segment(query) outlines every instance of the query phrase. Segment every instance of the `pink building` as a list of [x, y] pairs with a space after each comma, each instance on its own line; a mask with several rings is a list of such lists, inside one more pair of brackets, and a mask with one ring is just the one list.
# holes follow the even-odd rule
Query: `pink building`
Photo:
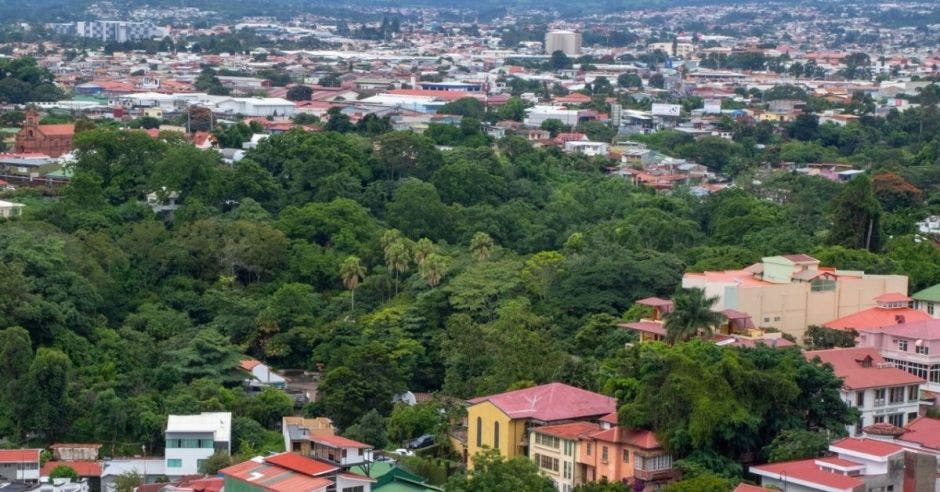
[[924, 389], [933, 393], [940, 393], [940, 320], [929, 319], [920, 321], [898, 324], [888, 327], [859, 330], [858, 345], [876, 350], [888, 362], [899, 368], [925, 380]]

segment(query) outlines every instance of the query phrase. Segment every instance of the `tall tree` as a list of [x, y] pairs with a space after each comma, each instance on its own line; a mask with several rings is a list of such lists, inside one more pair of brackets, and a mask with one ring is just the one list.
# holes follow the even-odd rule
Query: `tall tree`
[[831, 225], [829, 235], [829, 243], [855, 249], [865, 249], [875, 252], [881, 250], [881, 222], [882, 208], [875, 195], [871, 180], [864, 175], [853, 178], [834, 199], [831, 205]]
[[351, 292], [351, 310], [355, 310], [355, 292], [361, 281], [365, 278], [366, 272], [365, 267], [361, 264], [361, 260], [355, 256], [348, 256], [343, 262], [340, 268], [340, 275], [344, 285]]
[[666, 342], [671, 343], [687, 340], [695, 336], [713, 332], [726, 318], [720, 313], [711, 310], [718, 301], [717, 297], [707, 297], [704, 290], [699, 288], [681, 289], [673, 297], [674, 308], [665, 318]]
[[494, 246], [494, 242], [491, 236], [484, 232], [478, 232], [471, 238], [470, 247], [470, 251], [473, 257], [478, 261], [486, 261], [489, 257]]

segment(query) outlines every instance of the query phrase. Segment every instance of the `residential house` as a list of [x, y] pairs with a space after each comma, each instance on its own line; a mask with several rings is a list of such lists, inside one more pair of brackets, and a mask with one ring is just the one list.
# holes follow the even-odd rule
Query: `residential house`
[[613, 482], [621, 482], [637, 491], [658, 490], [664, 483], [680, 478], [680, 472], [674, 465], [672, 457], [659, 442], [653, 432], [643, 429], [634, 429], [617, 426], [617, 414], [613, 413], [601, 419], [602, 430], [596, 432], [581, 441], [578, 451], [578, 468], [575, 473], [588, 482], [606, 479]]
[[248, 373], [249, 377], [245, 381], [245, 385], [249, 391], [260, 391], [266, 387], [271, 387], [279, 389], [286, 389], [286, 379], [281, 376], [267, 365], [257, 360], [251, 358], [240, 361], [239, 367]]
[[605, 142], [583, 141], [567, 141], [564, 145], [565, 152], [581, 154], [587, 156], [607, 156], [610, 145]]
[[25, 205], [19, 203], [0, 200], [0, 218], [7, 218], [16, 217], [20, 216]]
[[918, 310], [925, 312], [931, 317], [935, 319], [940, 319], [940, 283], [917, 292], [911, 295], [913, 302], [913, 307]]
[[585, 478], [583, 468], [578, 466], [578, 453], [581, 440], [592, 434], [602, 430], [597, 422], [578, 421], [567, 423], [532, 428], [529, 437], [529, 455], [540, 471], [551, 479], [559, 492], [570, 492], [573, 488], [590, 480]]
[[117, 492], [117, 481], [120, 476], [130, 473], [141, 475], [144, 483], [153, 483], [165, 476], [171, 476], [171, 473], [166, 473], [166, 462], [164, 458], [156, 457], [158, 458], [115, 458], [104, 461], [101, 478], [101, 486], [100, 490], [104, 492]]
[[101, 479], [104, 467], [103, 461], [98, 459], [101, 444], [89, 443], [57, 443], [50, 446], [53, 453], [53, 458], [43, 464], [40, 473], [41, 477], [47, 477], [57, 467], [63, 465], [71, 468], [95, 490], [101, 490]]
[[914, 309], [910, 307], [912, 299], [901, 293], [888, 293], [877, 296], [874, 300], [877, 306], [836, 319], [825, 324], [826, 328], [845, 330], [853, 329], [857, 331], [874, 331], [904, 324], [927, 320], [931, 318], [926, 312]]
[[731, 309], [748, 314], [757, 326], [772, 328], [800, 339], [809, 325], [822, 325], [830, 321], [877, 305], [875, 299], [882, 294], [894, 292], [907, 292], [907, 277], [900, 275], [873, 275], [858, 271], [848, 271], [822, 267], [819, 261], [807, 255], [798, 254], [763, 258], [761, 262], [742, 269], [717, 272], [685, 273], [682, 282], [683, 288], [703, 288], [709, 297], [718, 297], [717, 310]]
[[40, 449], [4, 449], [0, 451], [0, 479], [4, 479], [10, 481], [18, 481], [35, 482], [39, 480], [40, 476]]
[[528, 388], [480, 397], [469, 400], [467, 449], [468, 467], [472, 469], [474, 455], [486, 448], [496, 449], [503, 457], [528, 456], [530, 428], [576, 420], [593, 421], [616, 410], [616, 399], [557, 382]]
[[165, 452], [166, 472], [167, 476], [179, 476], [197, 474], [203, 461], [216, 452], [223, 452], [231, 454], [231, 434], [232, 414], [228, 412], [204, 412], [197, 415], [169, 415], [165, 436]]
[[940, 320], [931, 320], [909, 322], [884, 328], [866, 329], [860, 330], [857, 345], [872, 348], [896, 367], [925, 380], [924, 389], [935, 394], [940, 394]]
[[837, 377], [842, 378], [843, 384], [840, 394], [843, 401], [859, 411], [860, 419], [856, 424], [845, 426], [849, 435], [860, 435], [864, 427], [877, 423], [887, 422], [899, 428], [920, 416], [920, 390], [924, 379], [897, 368], [880, 354], [877, 349], [870, 347], [857, 347], [810, 351], [803, 352], [806, 359], [812, 361], [818, 358], [824, 364], [829, 364]]
[[325, 417], [309, 418], [290, 416], [285, 416], [282, 420], [282, 432], [285, 444], [285, 449], [294, 452], [304, 455], [311, 455], [312, 449], [311, 436], [322, 436], [320, 435], [333, 436], [335, 432], [330, 419]]
[[310, 456], [319, 460], [335, 464], [346, 470], [353, 466], [362, 465], [367, 465], [373, 462], [373, 446], [371, 445], [340, 436], [323, 434], [319, 435], [309, 435], [310, 447]]
[[362, 467], [356, 467], [351, 470], [360, 475], [366, 475], [376, 480], [372, 485], [371, 492], [440, 492], [444, 489], [428, 484], [425, 478], [404, 469], [391, 460], [382, 462], [377, 462], [366, 468]]
[[751, 473], [760, 476], [762, 485], [779, 490], [821, 492], [907, 491], [934, 490], [936, 481], [936, 459], [910, 451], [897, 444], [874, 439], [844, 438], [829, 445], [831, 456], [768, 464], [750, 467]]
[[263, 457], [260, 456], [224, 469], [219, 472], [224, 478], [224, 491], [229, 492], [369, 492], [375, 480], [366, 476], [344, 471], [338, 466], [290, 452]]

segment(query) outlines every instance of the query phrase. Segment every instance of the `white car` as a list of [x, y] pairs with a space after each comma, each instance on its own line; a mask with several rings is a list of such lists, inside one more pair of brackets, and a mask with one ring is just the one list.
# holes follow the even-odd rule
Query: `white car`
[[404, 456], [413, 456], [414, 452], [410, 450], [402, 448], [399, 448], [394, 451], [395, 455], [396, 454]]

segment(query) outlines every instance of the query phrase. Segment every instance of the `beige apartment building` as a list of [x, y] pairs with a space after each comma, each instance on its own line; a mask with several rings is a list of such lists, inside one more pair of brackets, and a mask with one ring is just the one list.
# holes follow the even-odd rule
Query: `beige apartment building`
[[901, 275], [872, 275], [857, 271], [847, 271], [821, 267], [819, 261], [809, 256], [800, 254], [762, 258], [761, 262], [742, 269], [717, 272], [685, 273], [682, 282], [683, 288], [703, 288], [709, 297], [719, 297], [715, 310], [731, 309], [747, 313], [756, 327], [777, 329], [800, 340], [808, 326], [824, 324], [832, 320], [876, 306], [875, 298], [886, 293], [907, 293], [908, 278]]

